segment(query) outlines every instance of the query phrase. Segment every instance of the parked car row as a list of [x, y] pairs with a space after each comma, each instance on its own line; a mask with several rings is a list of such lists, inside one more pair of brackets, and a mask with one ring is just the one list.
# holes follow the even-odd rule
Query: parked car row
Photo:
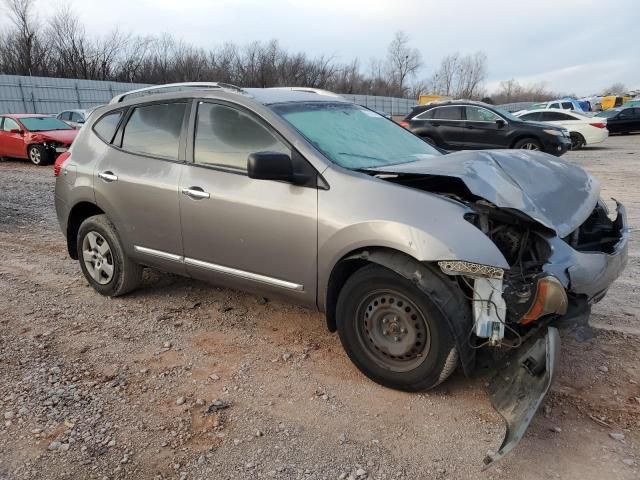
[[502, 149], [506, 148], [536, 150], [559, 156], [565, 153], [571, 146], [570, 132], [566, 129], [549, 124], [525, 121], [512, 114], [481, 102], [459, 100], [432, 103], [414, 107], [412, 111], [400, 124], [429, 143], [446, 150], [477, 149]]
[[519, 118], [526, 121], [542, 122], [557, 126], [568, 130], [571, 142], [571, 149], [578, 149], [584, 146], [604, 142], [608, 137], [609, 133], [606, 119], [590, 117], [573, 111], [556, 109], [541, 109], [539, 110], [522, 111], [515, 114]]
[[65, 110], [54, 116], [45, 114], [6, 114], [0, 115], [0, 158], [7, 157], [29, 160], [36, 165], [41, 166], [53, 163], [60, 154], [67, 151], [77, 135], [78, 131], [97, 107], [89, 109], [83, 109]]

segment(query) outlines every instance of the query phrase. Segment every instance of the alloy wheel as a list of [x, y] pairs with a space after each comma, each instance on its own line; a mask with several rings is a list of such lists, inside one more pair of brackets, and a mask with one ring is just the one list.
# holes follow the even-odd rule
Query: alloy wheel
[[31, 148], [29, 151], [29, 157], [31, 162], [37, 165], [41, 163], [42, 158], [40, 150], [37, 148]]
[[532, 150], [536, 150], [534, 151], [540, 150], [539, 146], [538, 145], [534, 143], [529, 142], [524, 144], [521, 147], [521, 149]]
[[112, 280], [114, 273], [114, 261], [110, 246], [104, 237], [96, 231], [90, 231], [85, 235], [82, 245], [82, 254], [84, 263], [87, 271], [93, 280], [102, 285], [106, 285]]

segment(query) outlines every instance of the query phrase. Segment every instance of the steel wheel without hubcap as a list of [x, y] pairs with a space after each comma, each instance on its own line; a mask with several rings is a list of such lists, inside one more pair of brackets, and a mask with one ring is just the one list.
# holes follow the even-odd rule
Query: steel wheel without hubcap
[[525, 143], [520, 147], [521, 149], [532, 150], [540, 150], [539, 146], [537, 144], [528, 142], [526, 143]]
[[366, 296], [357, 308], [357, 336], [367, 355], [380, 366], [394, 372], [404, 372], [412, 370], [425, 361], [430, 349], [430, 334], [428, 325], [421, 311], [406, 297], [392, 290], [378, 290]]
[[85, 236], [82, 243], [82, 254], [84, 263], [88, 273], [96, 282], [102, 285], [106, 285], [112, 280], [114, 272], [114, 261], [110, 246], [103, 236], [94, 231], [90, 231]]

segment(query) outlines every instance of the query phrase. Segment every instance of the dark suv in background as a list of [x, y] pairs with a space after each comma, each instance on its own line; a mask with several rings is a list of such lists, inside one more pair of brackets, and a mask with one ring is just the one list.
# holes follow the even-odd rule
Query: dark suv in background
[[570, 147], [569, 131], [547, 124], [523, 121], [511, 114], [484, 103], [460, 100], [433, 103], [414, 107], [412, 111], [400, 124], [429, 143], [448, 150], [475, 149], [519, 149], [538, 150], [558, 156], [564, 154]]

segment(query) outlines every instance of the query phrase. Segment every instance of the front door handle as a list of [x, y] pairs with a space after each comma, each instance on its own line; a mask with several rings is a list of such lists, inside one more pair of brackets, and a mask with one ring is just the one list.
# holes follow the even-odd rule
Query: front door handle
[[98, 177], [106, 182], [114, 182], [118, 180], [118, 177], [113, 172], [109, 171], [104, 171], [106, 172], [100, 172], [98, 173]]
[[188, 196], [193, 199], [206, 199], [210, 198], [210, 194], [199, 187], [191, 187], [187, 188], [183, 188], [182, 191], [183, 194]]

